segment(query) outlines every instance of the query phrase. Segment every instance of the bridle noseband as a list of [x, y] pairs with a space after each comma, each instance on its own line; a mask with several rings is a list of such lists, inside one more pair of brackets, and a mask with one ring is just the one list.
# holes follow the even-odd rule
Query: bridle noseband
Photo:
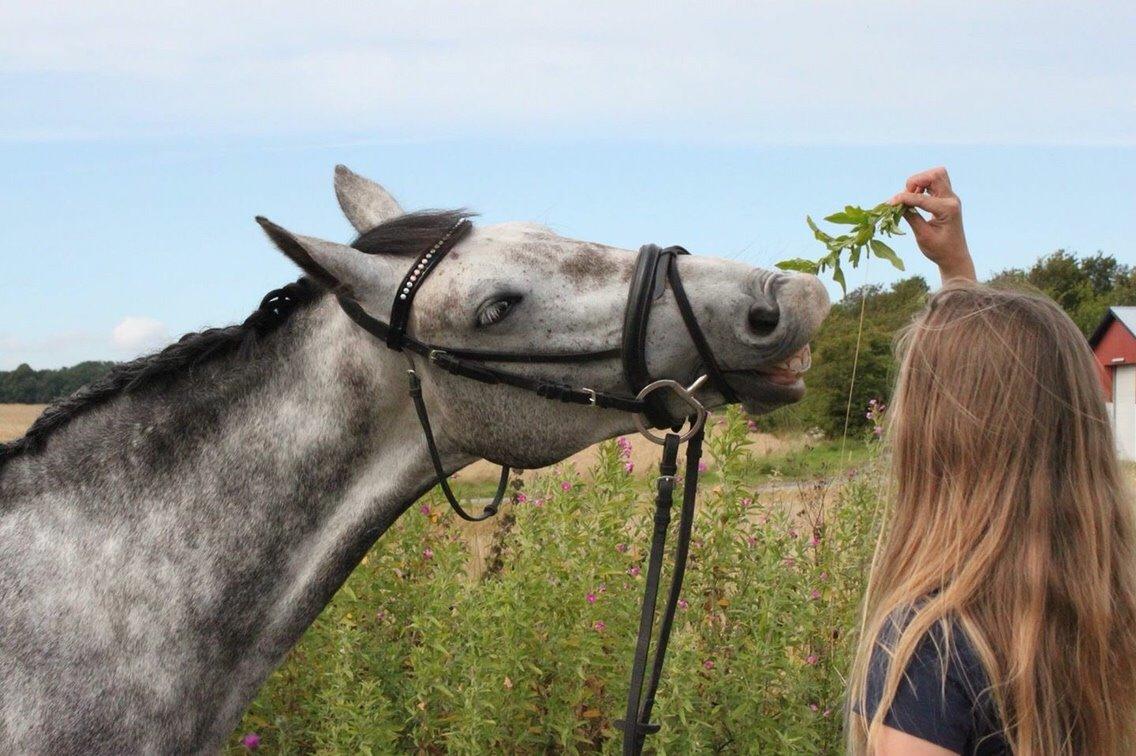
[[[662, 248], [652, 244], [641, 246], [631, 280], [620, 346], [601, 350], [555, 353], [519, 353], [438, 346], [421, 341], [407, 334], [412, 302], [423, 282], [473, 226], [468, 219], [461, 220], [416, 260], [398, 287], [387, 324], [371, 316], [355, 300], [339, 295], [339, 305], [353, 321], [394, 350], [420, 355], [437, 368], [465, 378], [527, 390], [547, 399], [633, 413], [642, 434], [664, 447], [657, 487], [653, 534], [626, 715], [616, 723], [623, 731], [623, 753], [640, 754], [645, 736], [659, 729], [649, 721], [681, 588], [689, 546], [707, 410], [694, 394], [708, 382], [729, 404], [739, 400], [716, 361], [682, 285], [675, 259], [690, 252], [678, 246]], [[647, 334], [652, 305], [664, 295], [668, 283], [705, 372], [688, 386], [673, 379], [653, 379], [647, 364]], [[483, 363], [553, 364], [590, 362], [620, 359], [631, 396], [563, 384], [488, 366]], [[510, 468], [503, 465], [495, 496], [478, 516], [467, 513], [451, 490], [434, 438], [417, 371], [408, 354], [410, 390], [439, 485], [455, 513], [463, 519], [476, 522], [495, 515], [506, 493]], [[675, 552], [675, 566], [660, 622], [659, 635], [647, 688], [643, 691], [662, 566], [663, 554], [676, 482], [678, 447], [687, 441], [684, 493]], [[687, 406], [690, 427], [680, 435], [678, 423], [668, 408], [665, 396], [668, 392]], [[672, 428], [663, 437], [652, 433], [649, 428]]]

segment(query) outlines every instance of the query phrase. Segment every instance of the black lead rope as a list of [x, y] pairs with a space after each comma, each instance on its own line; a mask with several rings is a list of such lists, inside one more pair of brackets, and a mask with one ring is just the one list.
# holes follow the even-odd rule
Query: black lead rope
[[701, 456], [704, 430], [700, 429], [688, 440], [683, 499], [676, 544], [674, 569], [660, 622], [657, 644], [651, 664], [651, 674], [644, 691], [644, 686], [667, 535], [671, 518], [680, 437], [673, 432], [666, 434], [657, 483], [653, 534], [625, 717], [614, 724], [623, 732], [622, 753], [626, 756], [640, 756], [646, 736], [659, 731], [660, 725], [650, 721], [681, 590], [688, 557], [697, 487], [698, 467]]
[[410, 386], [409, 393], [413, 401], [425, 438], [438, 483], [454, 512], [463, 519], [470, 522], [479, 522], [496, 515], [505, 495], [509, 477], [509, 467], [502, 464], [500, 478], [496, 492], [491, 502], [485, 506], [481, 514], [475, 516], [468, 513], [461, 505], [448, 484], [448, 476], [445, 471], [437, 449], [428, 414], [422, 394], [421, 381], [412, 367], [408, 372]]

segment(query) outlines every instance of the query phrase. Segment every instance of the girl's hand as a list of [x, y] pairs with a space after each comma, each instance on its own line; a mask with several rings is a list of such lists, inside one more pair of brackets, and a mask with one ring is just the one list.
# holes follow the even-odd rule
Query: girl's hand
[[931, 217], [925, 218], [913, 208], [905, 212], [905, 218], [910, 226], [920, 249], [926, 257], [937, 264], [944, 282], [956, 278], [977, 281], [976, 273], [966, 242], [962, 220], [960, 199], [953, 191], [945, 168], [939, 167], [913, 175], [906, 180], [906, 190], [897, 194], [890, 200], [890, 204], [902, 204], [927, 211]]

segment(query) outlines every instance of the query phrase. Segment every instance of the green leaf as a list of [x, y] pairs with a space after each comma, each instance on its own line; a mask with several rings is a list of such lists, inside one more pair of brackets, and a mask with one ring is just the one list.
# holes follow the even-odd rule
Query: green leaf
[[846, 225], [856, 225], [860, 222], [858, 219], [854, 218], [845, 212], [838, 212], [825, 217], [824, 220], [831, 223]]
[[833, 268], [832, 279], [839, 284], [842, 290], [842, 294], [846, 295], [847, 293], [846, 283], [844, 274], [838, 263]]
[[892, 248], [882, 241], [873, 238], [870, 243], [872, 251], [875, 255], [890, 262], [893, 266], [902, 271], [905, 271], [905, 265]]
[[819, 267], [818, 263], [802, 258], [794, 258], [776, 263], [776, 267], [785, 270], [790, 270], [808, 273], [815, 275], [819, 272]]

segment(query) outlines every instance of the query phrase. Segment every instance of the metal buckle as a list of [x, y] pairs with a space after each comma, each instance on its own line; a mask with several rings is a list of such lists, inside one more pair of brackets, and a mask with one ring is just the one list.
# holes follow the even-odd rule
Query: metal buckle
[[592, 407], [597, 407], [597, 392], [594, 390], [583, 386], [580, 390], [585, 393], [589, 395], [589, 400], [588, 404]]
[[[644, 386], [637, 396], [637, 401], [643, 401], [646, 396], [659, 389], [669, 389], [675, 393], [677, 397], [691, 407], [693, 414], [687, 417], [691, 426], [679, 436], [680, 442], [684, 442], [690, 439], [702, 429], [709, 414], [704, 405], [693, 395], [708, 379], [708, 375], [702, 375], [689, 386], [685, 387], [679, 382], [669, 379], [661, 379]], [[640, 433], [649, 440], [660, 445], [665, 445], [665, 438], [654, 433], [646, 423], [643, 414], [635, 414], [634, 419]]]

